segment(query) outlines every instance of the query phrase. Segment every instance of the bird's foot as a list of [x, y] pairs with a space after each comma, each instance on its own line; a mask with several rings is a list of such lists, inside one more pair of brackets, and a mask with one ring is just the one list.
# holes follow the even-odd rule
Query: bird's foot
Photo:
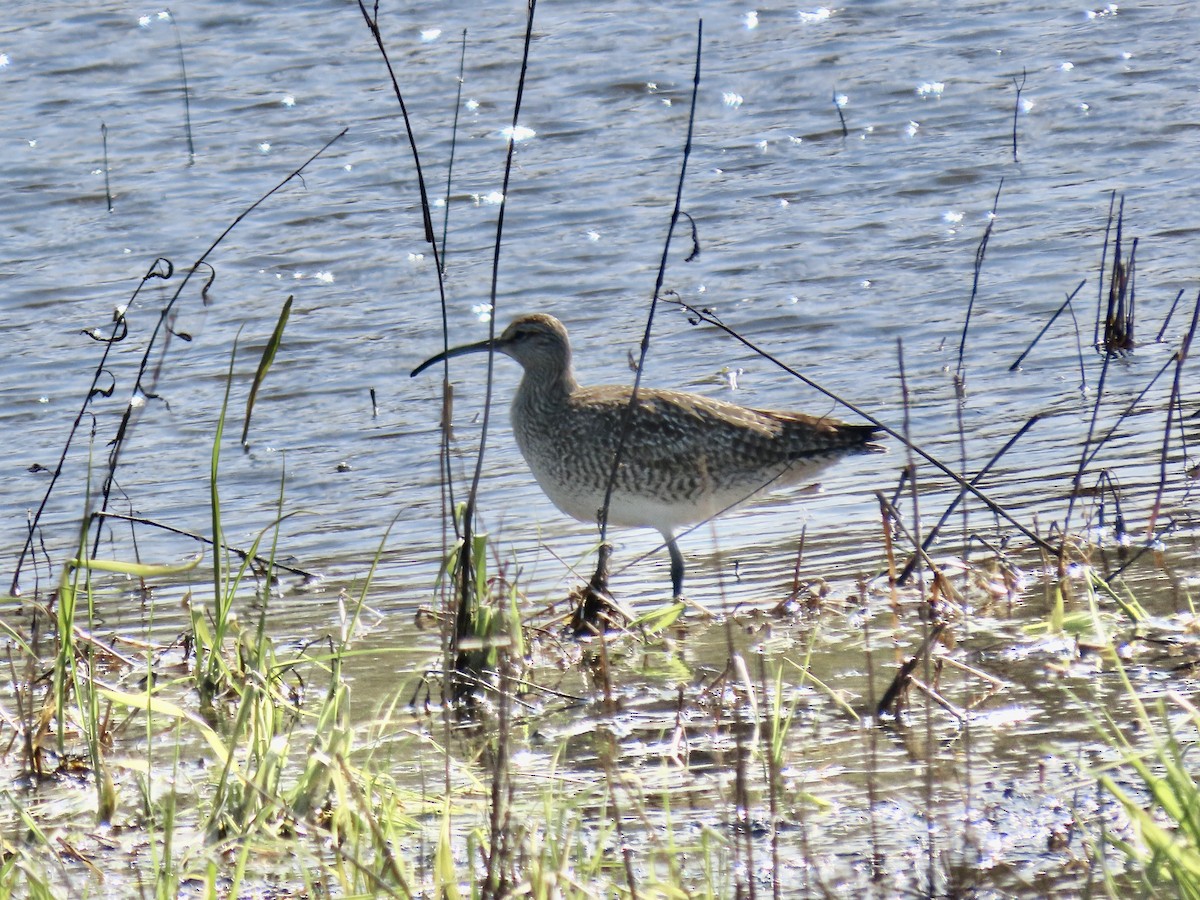
[[612, 630], [621, 630], [633, 617], [612, 595], [604, 584], [599, 584], [594, 580], [575, 589], [570, 598], [575, 604], [575, 610], [571, 618], [569, 627], [575, 636], [597, 635]]

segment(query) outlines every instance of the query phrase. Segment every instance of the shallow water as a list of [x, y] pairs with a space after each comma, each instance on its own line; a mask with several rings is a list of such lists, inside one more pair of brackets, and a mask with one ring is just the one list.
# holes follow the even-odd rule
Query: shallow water
[[[1086, 9], [1049, 2], [924, 6], [864, 1], [829, 12], [710, 3], [670, 6], [545, 4], [538, 9], [521, 125], [535, 133], [516, 144], [494, 313], [501, 326], [519, 312], [550, 311], [571, 327], [581, 382], [625, 381], [642, 333], [682, 160], [698, 14], [704, 15], [703, 71], [682, 207], [695, 219], [702, 254], [686, 264], [687, 229], [678, 232], [663, 286], [894, 427], [955, 466], [976, 472], [1033, 413], [1044, 418], [993, 470], [985, 489], [1029, 526], [1061, 523], [1100, 376], [1100, 357], [1085, 350], [1087, 391], [1081, 391], [1075, 336], [1064, 314], [1015, 374], [1007, 370], [1063, 298], [1086, 278], [1075, 309], [1084, 346], [1091, 342], [1110, 192], [1125, 193], [1125, 244], [1137, 236], [1138, 350], [1109, 366], [1098, 433], [1104, 433], [1174, 351], [1192, 314], [1200, 217], [1190, 199], [1198, 177], [1197, 20], [1170, 2]], [[338, 621], [337, 591], [360, 583], [381, 543], [385, 547], [368, 602], [382, 614], [366, 644], [411, 643], [414, 659], [363, 665], [352, 674], [367, 696], [437, 648], [437, 634], [413, 629], [417, 607], [430, 601], [443, 550], [437, 447], [441, 389], [436, 371], [410, 381], [408, 370], [442, 346], [433, 256], [423, 241], [413, 163], [385, 72], [355, 6], [342, 3], [197, 2], [174, 10], [186, 56], [196, 160], [189, 165], [172, 22], [120, 4], [18, 4], [0, 28], [0, 220], [5, 351], [0, 360], [0, 423], [9, 443], [0, 473], [0, 570], [11, 577], [27, 526], [52, 472], [103, 349], [79, 332], [107, 325], [158, 255], [175, 263], [173, 280], [150, 283], [129, 307], [130, 333], [109, 362], [115, 392], [95, 402], [94, 487], [152, 329], [182, 274], [241, 212], [345, 127], [349, 133], [232, 231], [209, 258], [217, 274], [205, 305], [196, 279], [181, 297], [170, 341], [158, 382], [124, 449], [113, 507], [199, 534], [209, 530], [208, 458], [236, 337], [235, 383], [221, 471], [222, 517], [229, 542], [247, 545], [274, 521], [281, 484], [290, 518], [280, 526], [279, 550], [292, 564], [326, 577], [317, 589], [288, 582], [273, 615], [281, 642], [325, 632]], [[447, 308], [453, 342], [485, 337], [484, 313], [524, 16], [520, 4], [446, 4], [383, 9], [383, 29], [413, 121], [431, 195], [444, 195], [461, 31], [470, 30], [449, 205]], [[833, 600], [848, 604], [857, 578], [884, 570], [877, 491], [892, 493], [907, 454], [893, 441], [889, 455], [853, 458], [823, 474], [823, 491], [769, 498], [683, 538], [690, 596], [711, 609], [773, 608], [800, 578], [828, 580]], [[538, 610], [591, 571], [594, 527], [565, 520], [539, 492], [515, 449], [504, 410], [519, 373], [500, 359], [479, 510], [501, 556]], [[645, 383], [699, 391], [750, 405], [850, 415], [711, 328], [695, 327], [669, 303], [659, 307]], [[1082, 483], [1110, 469], [1130, 532], [1141, 537], [1154, 496], [1170, 372], [1105, 446]], [[1029, 777], [1028, 744], [1045, 740], [1057, 694], [1019, 691], [1002, 702], [1026, 713], [973, 746], [978, 758]], [[87, 418], [38, 532], [56, 569], [73, 547], [89, 474]], [[667, 561], [654, 533], [617, 532], [615, 591], [642, 609], [666, 596]], [[1173, 440], [1164, 506], [1181, 526], [1163, 542], [1185, 585], [1195, 580], [1188, 461]], [[470, 474], [484, 393], [482, 358], [455, 360], [455, 470]], [[248, 454], [235, 447], [249, 380], [286, 296], [296, 297], [284, 342], [255, 408]], [[849, 613], [843, 631], [812, 659], [863, 702], [860, 624]], [[997, 208], [965, 347], [966, 394], [957, 423], [953, 379], [976, 253], [994, 203]], [[1130, 584], [1156, 615], [1173, 614], [1185, 602], [1157, 564], [1133, 568]], [[143, 560], [179, 561], [197, 549], [181, 536], [139, 527], [136, 551]], [[725, 664], [720, 629], [681, 650], [696, 666], [682, 683], [699, 684]], [[972, 502], [968, 527], [957, 517], [937, 553], [956, 558], [964, 530], [997, 539], [1011, 532]], [[183, 627], [179, 583], [161, 587], [151, 633], [165, 638]], [[145, 607], [124, 603], [102, 611], [104, 628], [147, 633]], [[949, 498], [944, 476], [922, 466], [922, 515], [936, 516]], [[981, 626], [1020, 646], [1021, 609]], [[101, 555], [131, 556], [130, 530], [116, 526]], [[106, 125], [113, 212], [107, 210], [100, 125]], [[1017, 162], [1013, 160], [1014, 80], [1022, 80]], [[1153, 340], [1178, 290], [1185, 294], [1161, 345]], [[1004, 673], [1011, 684], [1038, 683], [1044, 659], [1023, 675]], [[910, 403], [905, 411], [898, 380], [900, 342]], [[1184, 372], [1184, 411], [1195, 406], [1195, 382]], [[50, 582], [22, 574], [26, 595]], [[896, 771], [897, 791], [913, 785], [912, 771]], [[844, 137], [832, 97], [843, 95]], [[1094, 512], [1081, 502], [1074, 528]]]

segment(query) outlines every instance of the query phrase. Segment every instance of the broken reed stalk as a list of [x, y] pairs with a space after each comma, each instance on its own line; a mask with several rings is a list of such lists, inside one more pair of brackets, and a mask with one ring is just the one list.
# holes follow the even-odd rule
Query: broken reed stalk
[[1015, 372], [1020, 368], [1021, 364], [1065, 309], [1071, 306], [1072, 301], [1086, 283], [1084, 278], [1056, 310], [1023, 352], [1019, 356], [1009, 368], [1009, 372]]
[[1004, 185], [1004, 178], [1002, 177], [995, 193], [987, 225], [975, 253], [972, 289], [961, 335], [956, 370], [956, 387], [960, 392], [964, 389], [963, 378], [963, 369], [966, 339], [978, 291], [979, 279], [987, 248], [996, 218], [999, 198]]
[[1128, 261], [1120, 259], [1120, 226], [1118, 226], [1118, 239], [1114, 256], [1112, 275], [1110, 279], [1108, 312], [1105, 323], [1104, 350], [1109, 353], [1123, 353], [1134, 349], [1136, 259], [1137, 239], [1134, 239]]
[[876, 716], [898, 715], [897, 706], [905, 690], [912, 681], [912, 675], [918, 665], [929, 660], [929, 651], [946, 626], [946, 622], [937, 622], [930, 628], [916, 651], [903, 663], [876, 707]]
[[[623, 415], [619, 434], [607, 480], [603, 504], [597, 515], [601, 546], [607, 542], [608, 514], [615, 482], [630, 430], [649, 347], [654, 319], [661, 293], [673, 235], [681, 214], [682, 196], [692, 145], [697, 97], [700, 82], [703, 35], [703, 19], [698, 20], [692, 92], [686, 136], [674, 201], [654, 286], [630, 396]], [[602, 555], [590, 585], [607, 594], [607, 561]]]
[[1189, 328], [1175, 356], [1175, 370], [1171, 392], [1168, 404], [1160, 457], [1160, 476], [1153, 505], [1148, 519], [1146, 533], [1148, 538], [1153, 534], [1160, 511], [1166, 483], [1172, 419], [1181, 397], [1181, 383], [1183, 366], [1187, 360], [1190, 348], [1200, 317], [1200, 291], [1197, 298]]
[[1104, 322], [1103, 350], [1108, 353], [1123, 353], [1134, 348], [1135, 295], [1134, 286], [1137, 242], [1135, 238], [1127, 261], [1122, 259], [1123, 213], [1124, 198], [1122, 194], [1117, 215], [1112, 267], [1108, 283], [1108, 299]]
[[695, 307], [676, 297], [674, 302], [681, 308], [689, 312], [700, 321], [712, 325], [802, 383], [830, 399], [871, 424], [884, 433], [893, 438], [937, 469], [979, 500], [992, 512], [1006, 521], [1035, 545], [1044, 547], [1052, 552], [1058, 552], [1060, 548], [1050, 544], [961, 475], [903, 434], [890, 427], [858, 405], [825, 388], [813, 379], [783, 362], [724, 323], [709, 310]]

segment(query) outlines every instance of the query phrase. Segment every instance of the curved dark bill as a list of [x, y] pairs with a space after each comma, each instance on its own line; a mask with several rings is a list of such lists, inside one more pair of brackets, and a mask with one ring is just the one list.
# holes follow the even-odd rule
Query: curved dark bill
[[458, 356], [476, 352], [488, 351], [493, 345], [493, 341], [485, 340], [476, 343], [449, 349], [426, 360], [412, 370], [409, 377], [415, 377], [433, 365], [447, 359]]

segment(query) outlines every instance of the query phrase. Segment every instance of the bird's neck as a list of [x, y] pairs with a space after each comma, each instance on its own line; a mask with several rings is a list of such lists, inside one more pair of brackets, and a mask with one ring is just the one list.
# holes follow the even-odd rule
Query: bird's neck
[[564, 367], [539, 367], [526, 369], [514, 399], [514, 407], [523, 407], [527, 409], [553, 407], [564, 405], [568, 399], [579, 387], [570, 364]]

